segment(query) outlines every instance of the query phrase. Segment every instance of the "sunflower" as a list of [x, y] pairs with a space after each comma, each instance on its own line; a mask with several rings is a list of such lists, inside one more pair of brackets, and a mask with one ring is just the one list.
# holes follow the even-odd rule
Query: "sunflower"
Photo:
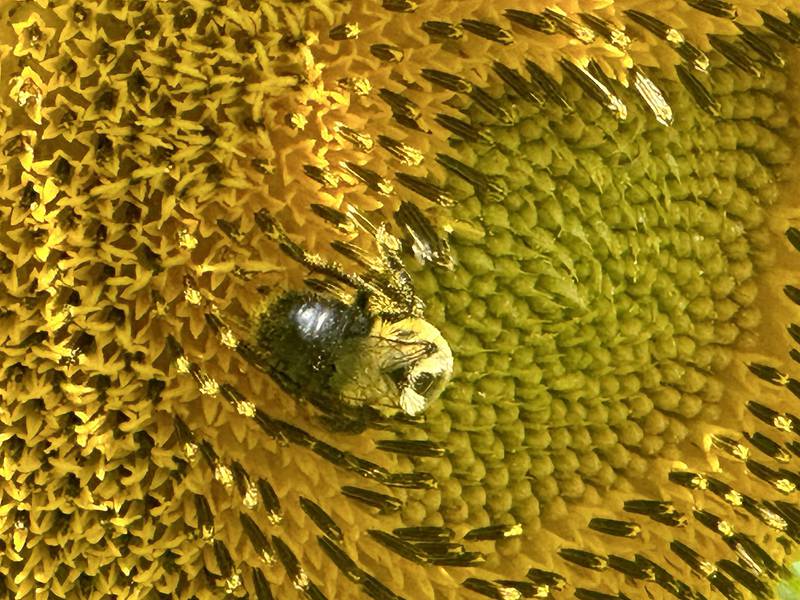
[[[800, 512], [796, 509], [800, 382], [792, 376], [800, 331], [791, 316], [800, 302], [795, 196], [800, 15], [790, 2], [704, 0], [524, 3], [377, 1], [56, 1], [0, 2], [0, 280], [2, 284], [0, 580], [4, 595], [17, 598], [498, 598], [771, 598], [800, 541]], [[319, 399], [294, 395], [277, 376], [269, 377], [232, 333], [272, 313], [272, 299], [310, 286], [322, 297], [357, 295], [340, 283], [365, 281], [364, 272], [384, 283], [409, 274], [420, 322], [442, 334], [453, 353], [453, 380], [419, 417], [402, 413], [345, 425]]]

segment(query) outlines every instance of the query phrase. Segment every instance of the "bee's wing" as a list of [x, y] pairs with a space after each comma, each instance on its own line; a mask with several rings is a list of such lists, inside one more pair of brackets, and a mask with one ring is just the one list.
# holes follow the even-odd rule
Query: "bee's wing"
[[362, 431], [367, 427], [378, 426], [385, 420], [382, 413], [374, 407], [364, 403], [363, 398], [349, 395], [345, 390], [330, 386], [313, 384], [309, 387], [308, 379], [299, 380], [280, 365], [270, 353], [262, 350], [254, 343], [240, 340], [236, 347], [237, 353], [253, 366], [267, 375], [287, 394], [299, 401], [308, 403], [319, 410], [325, 426], [332, 430], [343, 431], [354, 433]]
[[308, 389], [308, 381], [298, 381], [282, 368], [276, 366], [274, 359], [267, 353], [261, 351], [250, 343], [240, 342], [236, 350], [245, 360], [267, 375], [286, 393], [298, 401], [307, 402], [315, 407], [321, 412], [323, 421], [329, 429], [354, 433], [362, 431], [369, 426], [377, 426], [383, 420], [380, 412], [373, 407], [365, 404], [357, 397], [349, 397], [344, 391], [317, 385], [312, 389]]
[[369, 335], [368, 342], [371, 351], [385, 358], [381, 362], [382, 371], [386, 373], [407, 369], [421, 360], [433, 354], [436, 350], [435, 344], [427, 341], [416, 339], [404, 339], [400, 337], [386, 337], [378, 335]]

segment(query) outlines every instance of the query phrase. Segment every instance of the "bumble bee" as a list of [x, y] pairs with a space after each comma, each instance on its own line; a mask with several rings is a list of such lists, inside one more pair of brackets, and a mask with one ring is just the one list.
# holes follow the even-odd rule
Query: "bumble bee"
[[[236, 340], [232, 345], [249, 362], [272, 377], [290, 395], [313, 404], [327, 415], [328, 425], [343, 429], [363, 426], [365, 420], [390, 416], [399, 409], [404, 416], [418, 417], [443, 391], [452, 374], [453, 358], [450, 347], [439, 331], [422, 316], [424, 306], [415, 293], [410, 277], [403, 267], [400, 241], [382, 226], [375, 228], [361, 215], [349, 215], [350, 219], [371, 235], [377, 243], [377, 257], [356, 253], [347, 245], [340, 244], [333, 247], [361, 262], [365, 272], [358, 274], [346, 271], [337, 263], [324, 261], [293, 242], [278, 223], [265, 210], [256, 214], [256, 221], [262, 230], [279, 243], [279, 247], [290, 257], [326, 279], [308, 280], [314, 292], [284, 291], [255, 316], [247, 342]], [[220, 334], [227, 328], [219, 318], [213, 317], [209, 321]], [[347, 293], [345, 286], [355, 290], [354, 294]]]
[[313, 293], [287, 292], [282, 295], [259, 317], [255, 336], [259, 350], [267, 354], [265, 360], [270, 372], [292, 393], [308, 399], [315, 396], [325, 402], [340, 402], [351, 407], [365, 406], [378, 409], [394, 405], [410, 416], [419, 416], [444, 388], [452, 372], [453, 358], [449, 346], [436, 328], [425, 320], [410, 315], [400, 319], [373, 313], [369, 306], [369, 294], [362, 292], [358, 293], [354, 302], [349, 304], [337, 298]]

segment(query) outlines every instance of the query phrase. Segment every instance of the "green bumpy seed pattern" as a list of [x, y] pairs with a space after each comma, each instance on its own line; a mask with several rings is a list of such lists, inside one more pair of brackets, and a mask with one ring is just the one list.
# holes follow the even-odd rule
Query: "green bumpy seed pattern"
[[[428, 413], [429, 434], [449, 449], [448, 458], [437, 464], [443, 488], [422, 493], [406, 508], [406, 521], [466, 523], [473, 527], [509, 522], [532, 523], [549, 510], [563, 510], [564, 502], [584, 497], [589, 487], [602, 488], [644, 476], [652, 457], [675, 458], [694, 421], [716, 422], [722, 386], [719, 378], [741, 333], [759, 324], [754, 273], [772, 264], [765, 221], [766, 212], [777, 197], [776, 169], [790, 160], [785, 111], [777, 97], [787, 85], [783, 73], [770, 72], [760, 81], [720, 67], [714, 71], [713, 89], [722, 106], [723, 119], [717, 121], [697, 108], [683, 88], [662, 81], [676, 117], [674, 125], [664, 128], [628, 93], [629, 118], [621, 123], [567, 81], [562, 89], [576, 110], [571, 114], [549, 104], [540, 109], [516, 101], [520, 121], [513, 126], [500, 126], [477, 107], [467, 109], [473, 125], [484, 128], [494, 144], [452, 141], [452, 156], [493, 179], [506, 193], [478, 190], [452, 175], [445, 181], [458, 200], [448, 215], [455, 269], [423, 268], [414, 273], [418, 291], [428, 305], [428, 317], [442, 330], [456, 354], [455, 379], [442, 399]], [[506, 109], [516, 99], [504, 97]]]

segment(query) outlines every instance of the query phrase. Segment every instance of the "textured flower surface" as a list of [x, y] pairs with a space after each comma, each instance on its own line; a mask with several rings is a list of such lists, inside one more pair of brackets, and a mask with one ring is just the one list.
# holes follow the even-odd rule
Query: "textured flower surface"
[[[796, 219], [800, 14], [793, 3], [721, 0], [500, 2], [320, 1], [54, 1], [0, 2], [0, 406], [2, 471], [0, 589], [13, 598], [498, 598], [770, 598], [800, 540], [798, 382], [791, 363], [800, 361], [800, 326], [791, 323], [800, 300]], [[259, 359], [252, 325], [284, 291], [305, 289], [360, 306], [358, 289], [402, 290], [407, 268], [413, 285], [408, 312], [385, 326], [388, 331], [426, 305], [417, 334], [447, 341], [452, 351], [453, 380], [429, 407], [421, 399], [429, 384], [418, 369], [413, 408], [354, 423], [316, 385], [297, 393]], [[371, 383], [339, 362], [337, 388], [360, 390]], [[450, 352], [422, 345], [421, 356], [450, 361]], [[404, 265], [392, 261], [396, 238], [403, 240]], [[373, 297], [368, 310], [389, 310]]]

